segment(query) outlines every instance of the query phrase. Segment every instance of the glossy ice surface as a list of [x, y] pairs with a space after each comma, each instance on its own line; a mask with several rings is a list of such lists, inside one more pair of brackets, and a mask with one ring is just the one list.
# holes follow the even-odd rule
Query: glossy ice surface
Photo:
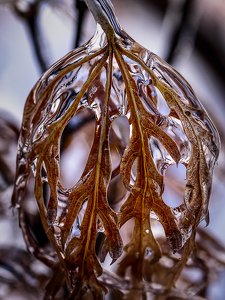
[[[207, 217], [213, 170], [219, 151], [219, 139], [217, 131], [192, 89], [182, 76], [156, 55], [142, 47], [123, 31], [112, 14], [110, 21], [114, 29], [113, 37], [106, 34], [98, 23], [96, 35], [86, 44], [72, 51], [52, 66], [38, 81], [31, 92], [25, 105], [23, 122], [20, 136], [17, 166], [17, 178], [13, 197], [14, 205], [21, 206], [28, 178], [32, 170], [35, 177], [35, 195], [44, 227], [61, 263], [65, 261], [68, 268], [84, 281], [102, 273], [95, 251], [95, 243], [97, 232], [104, 232], [105, 238], [100, 258], [103, 262], [108, 251], [114, 263], [123, 253], [123, 242], [119, 230], [130, 218], [135, 221], [132, 238], [128, 245], [124, 245], [128, 253], [123, 260], [118, 272], [123, 276], [122, 266], [126, 269], [132, 260], [132, 255], [138, 259], [137, 268], [144, 262], [157, 263], [161, 256], [160, 246], [155, 239], [151, 229], [150, 216], [160, 221], [164, 229], [168, 245], [174, 250], [179, 250], [193, 234], [199, 222]], [[93, 144], [83, 173], [75, 185], [65, 189], [60, 182], [60, 145], [62, 133], [71, 119], [84, 108], [89, 110], [95, 118], [95, 131]], [[169, 207], [163, 200], [164, 178], [167, 168], [174, 164], [183, 164], [186, 168], [186, 186], [182, 204], [177, 207]], [[119, 176], [112, 167], [110, 142], [120, 152], [120, 175], [127, 191], [121, 201], [122, 205], [118, 214], [111, 208], [107, 199], [107, 193], [112, 174]], [[126, 117], [129, 123], [128, 133], [129, 141], [124, 144], [124, 128], [123, 123], [112, 129], [112, 123], [121, 116]], [[43, 195], [43, 185], [46, 181], [49, 185], [50, 195], [46, 206]], [[169, 114], [164, 115], [159, 108], [163, 98]]]

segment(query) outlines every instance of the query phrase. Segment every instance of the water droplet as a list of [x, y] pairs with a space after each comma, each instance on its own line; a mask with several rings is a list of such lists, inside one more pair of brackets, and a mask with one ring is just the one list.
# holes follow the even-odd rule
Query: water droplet
[[43, 160], [41, 171], [41, 178], [43, 182], [48, 182], [47, 174], [47, 170], [44, 162]]
[[67, 79], [72, 75], [72, 71], [68, 73], [65, 75], [65, 78]]
[[51, 114], [54, 114], [57, 110], [59, 106], [60, 102], [60, 98], [59, 98], [55, 100], [52, 105], [51, 110]]
[[148, 247], [146, 247], [145, 250], [144, 259], [147, 261], [151, 261], [154, 255], [154, 252]]
[[44, 123], [41, 123], [36, 130], [33, 136], [32, 142], [34, 143], [35, 142], [41, 138], [44, 132]]
[[23, 174], [18, 176], [15, 184], [16, 186], [21, 188], [25, 183], [24, 180], [24, 175]]
[[36, 168], [37, 162], [37, 158], [35, 158], [31, 166], [31, 168], [33, 172], [34, 176], [36, 176]]
[[105, 232], [105, 230], [103, 226], [102, 222], [98, 217], [97, 224], [97, 231], [103, 233]]

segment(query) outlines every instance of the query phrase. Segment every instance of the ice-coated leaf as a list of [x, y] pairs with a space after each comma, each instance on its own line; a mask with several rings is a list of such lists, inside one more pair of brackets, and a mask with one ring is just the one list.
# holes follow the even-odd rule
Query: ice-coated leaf
[[[68, 270], [66, 282], [71, 283], [70, 289], [71, 299], [79, 299], [87, 286], [97, 299], [102, 299], [102, 293], [107, 291], [95, 278], [102, 274], [102, 269], [95, 252], [95, 246], [98, 229], [97, 223], [101, 222], [101, 230], [105, 235], [100, 261], [103, 261], [108, 251], [114, 263], [123, 253], [123, 243], [119, 230], [129, 219], [134, 219], [133, 235], [129, 244], [125, 246], [126, 253], [121, 261], [118, 273], [123, 277], [130, 265], [134, 287], [138, 287], [145, 275], [146, 266], [156, 264], [161, 256], [160, 247], [153, 234], [150, 218], [152, 212], [163, 226], [168, 246], [174, 251], [184, 248], [182, 259], [174, 268], [179, 275], [191, 253], [197, 224], [208, 215], [208, 203], [211, 189], [213, 169], [219, 153], [219, 139], [217, 131], [190, 86], [180, 74], [154, 54], [140, 45], [124, 32], [118, 22], [111, 4], [105, 0], [85, 0], [97, 21], [97, 31], [93, 38], [82, 46], [72, 51], [53, 65], [39, 80], [30, 93], [25, 106], [18, 151], [16, 183], [14, 188], [13, 205], [22, 204], [29, 176], [32, 171], [35, 178], [35, 195], [44, 228], [53, 247], [58, 256], [62, 268]], [[78, 182], [69, 188], [64, 188], [60, 180], [60, 147], [61, 137], [66, 126], [75, 115], [84, 108], [90, 110], [95, 116], [95, 129], [94, 140], [83, 172]], [[124, 151], [121, 144], [116, 148], [121, 150], [120, 173], [127, 192], [123, 199], [124, 202], [118, 213], [112, 210], [107, 199], [107, 192], [112, 175], [111, 152], [109, 142], [109, 134], [113, 121], [122, 116], [128, 119], [130, 130], [129, 141]], [[168, 166], [180, 163], [186, 167], [186, 186], [183, 203], [175, 209], [180, 213], [175, 214], [173, 209], [163, 201], [165, 171]], [[164, 116], [159, 112], [157, 93], [165, 100], [170, 110], [169, 114]], [[48, 205], [44, 204], [43, 185], [46, 181], [51, 189]], [[168, 288], [172, 287], [178, 277], [173, 275]]]

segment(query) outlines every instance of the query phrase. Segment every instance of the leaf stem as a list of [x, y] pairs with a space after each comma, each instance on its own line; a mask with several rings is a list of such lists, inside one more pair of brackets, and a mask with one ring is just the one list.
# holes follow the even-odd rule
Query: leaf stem
[[[147, 156], [145, 150], [145, 139], [143, 131], [136, 101], [137, 94], [135, 94], [135, 91], [132, 86], [132, 79], [126, 67], [123, 59], [122, 56], [116, 47], [114, 48], [116, 58], [121, 71], [123, 75], [123, 77], [126, 87], [128, 100], [129, 102], [130, 108], [132, 111], [133, 117], [135, 121], [135, 127], [137, 127], [141, 144], [141, 153], [139, 157], [138, 156], [140, 171], [144, 173], [143, 174], [144, 182], [142, 186], [143, 189], [141, 193], [141, 213], [142, 217], [140, 223], [140, 248], [141, 252], [143, 251], [145, 246], [144, 243], [144, 226], [143, 222], [145, 218], [144, 216], [145, 214], [145, 201], [148, 185], [148, 180], [149, 176], [148, 172], [147, 161], [146, 162]], [[148, 191], [152, 194], [152, 190]], [[151, 228], [149, 228], [149, 229], [151, 233]], [[141, 254], [144, 255], [144, 253]], [[143, 270], [140, 271], [143, 272]]]
[[112, 41], [115, 34], [115, 33], [121, 35], [121, 31], [122, 29], [116, 16], [113, 5], [112, 5], [111, 1], [107, 0], [85, 0], [86, 3], [94, 18], [96, 22], [96, 23], [100, 25], [107, 36], [108, 40]]
[[109, 43], [109, 68], [107, 74], [106, 89], [104, 106], [103, 107], [103, 111], [101, 123], [100, 144], [99, 143], [98, 157], [96, 166], [96, 170], [95, 181], [93, 197], [92, 210], [90, 217], [89, 227], [87, 233], [87, 240], [85, 248], [83, 263], [85, 261], [89, 247], [90, 241], [92, 237], [91, 236], [93, 226], [96, 226], [96, 224], [93, 225], [93, 221], [95, 220], [96, 210], [97, 205], [98, 207], [99, 182], [101, 169], [101, 165], [103, 152], [103, 148], [106, 137], [107, 125], [108, 114], [109, 104], [108, 106], [110, 95], [112, 76], [112, 47]]

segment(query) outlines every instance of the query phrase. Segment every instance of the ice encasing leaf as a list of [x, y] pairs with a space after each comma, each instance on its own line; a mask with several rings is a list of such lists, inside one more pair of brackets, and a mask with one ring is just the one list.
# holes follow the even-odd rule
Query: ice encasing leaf
[[[180, 74], [154, 54], [141, 46], [123, 31], [116, 18], [111, 5], [106, 1], [88, 1], [87, 1], [98, 23], [96, 34], [88, 43], [72, 51], [53, 65], [40, 79], [32, 89], [25, 105], [17, 161], [17, 175], [13, 198], [13, 205], [22, 204], [29, 174], [33, 171], [35, 179], [35, 194], [44, 228], [59, 258], [60, 263], [69, 271], [67, 277], [76, 274], [76, 280], [83, 283], [71, 285], [74, 296], [76, 291], [89, 285], [95, 294], [101, 290], [101, 285], [97, 288], [92, 283], [96, 284], [96, 276], [100, 276], [102, 272], [95, 251], [95, 245], [97, 234], [97, 222], [100, 221], [105, 235], [104, 253], [109, 252], [114, 263], [123, 252], [123, 244], [119, 230], [128, 220], [135, 219], [135, 224], [131, 241], [125, 249], [129, 251], [121, 263], [125, 270], [132, 262], [132, 258], [139, 252], [137, 270], [143, 270], [142, 265], [147, 262], [153, 264], [161, 258], [160, 246], [153, 236], [151, 228], [150, 215], [154, 213], [163, 226], [168, 244], [172, 250], [179, 250], [195, 230], [199, 222], [207, 216], [213, 169], [218, 156], [219, 146], [218, 134], [206, 112], [196, 97], [191, 87]], [[60, 145], [61, 137], [66, 126], [75, 115], [84, 108], [89, 109], [95, 116], [95, 136], [85, 169], [78, 182], [69, 188], [64, 188], [60, 181]], [[107, 200], [107, 192], [112, 173], [111, 158], [109, 142], [109, 131], [114, 120], [122, 116], [127, 117], [130, 128], [130, 138], [120, 162], [120, 173], [127, 193], [119, 214], [112, 210]], [[165, 171], [168, 166], [181, 163], [186, 167], [186, 185], [183, 202], [175, 211], [163, 201]], [[163, 97], [171, 112], [163, 116], [158, 107], [157, 93]], [[47, 181], [51, 194], [46, 208], [43, 196], [43, 185]], [[146, 253], [151, 253], [146, 259]]]

